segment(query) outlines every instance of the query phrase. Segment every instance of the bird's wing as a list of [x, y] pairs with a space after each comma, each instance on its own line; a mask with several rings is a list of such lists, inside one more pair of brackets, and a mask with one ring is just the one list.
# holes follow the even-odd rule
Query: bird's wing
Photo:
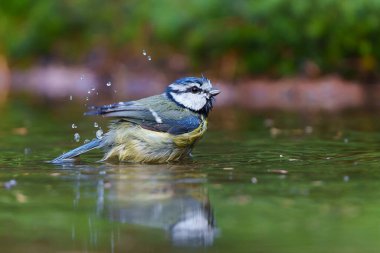
[[101, 115], [106, 117], [133, 118], [137, 116], [140, 117], [144, 116], [148, 116], [150, 115], [146, 115], [148, 110], [146, 109], [150, 106], [144, 106], [139, 103], [135, 101], [130, 101], [132, 102], [121, 102], [113, 104], [101, 106], [93, 106], [88, 109], [91, 109], [84, 114], [88, 116], [91, 115]]
[[90, 110], [84, 114], [87, 115], [102, 115], [106, 117], [113, 117], [120, 118], [120, 121], [125, 121], [134, 123], [139, 125], [146, 129], [162, 132], [166, 132], [175, 135], [187, 133], [192, 131], [199, 127], [201, 123], [201, 119], [193, 113], [180, 109], [172, 102], [168, 102], [155, 96], [146, 99], [127, 102], [123, 102], [97, 107], [90, 107]]

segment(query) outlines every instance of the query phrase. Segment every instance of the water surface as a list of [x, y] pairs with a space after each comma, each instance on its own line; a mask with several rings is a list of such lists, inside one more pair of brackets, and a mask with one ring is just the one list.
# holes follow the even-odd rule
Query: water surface
[[[135, 164], [112, 164], [95, 162], [102, 156], [99, 152], [94, 152], [82, 158], [81, 163], [62, 166], [52, 165], [44, 162], [79, 144], [74, 141], [74, 135], [77, 131], [81, 137], [80, 143], [95, 136], [94, 121], [106, 130], [106, 123], [103, 119], [82, 117], [83, 107], [54, 105], [29, 104], [14, 100], [0, 111], [4, 119], [0, 127], [0, 252], [217, 252], [376, 252], [380, 247], [380, 151], [380, 126], [376, 112], [355, 111], [334, 115], [322, 113], [291, 113], [273, 112], [249, 113], [233, 110], [216, 110], [211, 117], [210, 129], [194, 151], [194, 161], [182, 164], [149, 165]], [[79, 127], [73, 129], [73, 122]]]

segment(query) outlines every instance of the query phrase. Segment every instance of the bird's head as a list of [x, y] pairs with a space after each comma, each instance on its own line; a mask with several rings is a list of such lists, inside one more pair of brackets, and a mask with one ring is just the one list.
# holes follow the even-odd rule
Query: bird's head
[[213, 107], [214, 97], [220, 93], [220, 91], [212, 87], [210, 80], [202, 76], [201, 78], [193, 77], [187, 77], [179, 79], [174, 82], [167, 87], [166, 91], [166, 95], [172, 100], [179, 105], [183, 107], [193, 111], [207, 116], [209, 112]]

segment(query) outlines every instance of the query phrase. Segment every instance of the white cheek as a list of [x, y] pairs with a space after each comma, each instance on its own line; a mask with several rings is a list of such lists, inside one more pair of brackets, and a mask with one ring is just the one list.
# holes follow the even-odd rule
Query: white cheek
[[181, 104], [187, 108], [197, 111], [201, 110], [205, 105], [207, 102], [207, 100], [204, 94], [200, 94], [184, 93], [180, 94], [172, 93], [171, 94], [174, 100], [180, 104]]

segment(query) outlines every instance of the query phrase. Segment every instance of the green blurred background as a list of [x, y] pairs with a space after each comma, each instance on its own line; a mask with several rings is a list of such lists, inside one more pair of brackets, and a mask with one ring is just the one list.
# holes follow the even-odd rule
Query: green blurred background
[[309, 0], [262, 0], [250, 1], [204, 0], [180, 1], [169, 0], [155, 1], [151, 0], [141, 1], [72, 0], [58, 1], [41, 0], [37, 1], [20, 0], [16, 1], [0, 1], [0, 52], [7, 60], [10, 66], [27, 67], [38, 62], [60, 61], [68, 64], [81, 63], [90, 63], [94, 54], [101, 52], [105, 59], [102, 64], [109, 64], [113, 61], [131, 61], [145, 49], [150, 51], [156, 64], [170, 68], [169, 59], [178, 54], [186, 59], [188, 72], [209, 70], [219, 76], [231, 79], [243, 76], [265, 75], [277, 77], [302, 73], [312, 66], [322, 73], [338, 73], [350, 78], [359, 78], [371, 82], [378, 76], [380, 51], [380, 1], [376, 0]]

